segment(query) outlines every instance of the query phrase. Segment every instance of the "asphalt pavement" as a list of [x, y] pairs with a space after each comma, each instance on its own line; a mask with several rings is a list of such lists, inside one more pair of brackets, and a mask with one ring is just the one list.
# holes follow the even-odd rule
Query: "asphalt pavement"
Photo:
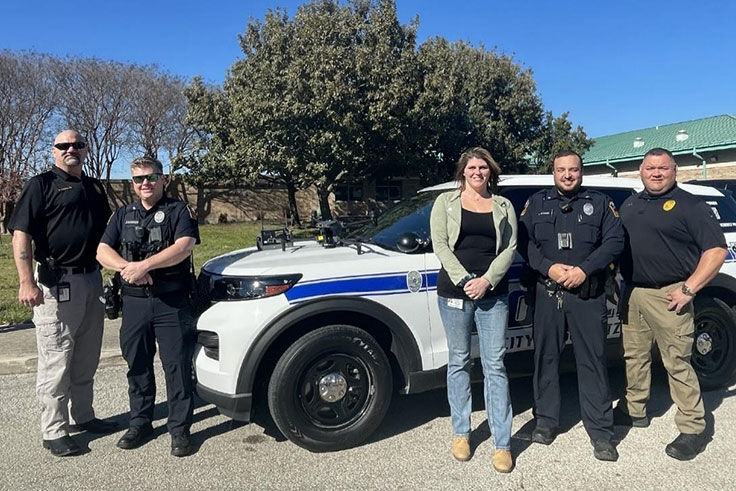
[[[673, 419], [675, 410], [668, 395], [666, 380], [660, 369], [655, 373], [650, 411], [652, 425], [646, 429], [615, 428], [621, 457], [615, 464], [596, 461], [579, 417], [575, 374], [562, 375], [563, 432], [550, 447], [530, 443], [532, 394], [530, 378], [513, 379], [511, 386], [514, 420], [512, 450], [517, 468], [507, 476], [495, 473], [491, 466], [493, 446], [482, 404], [482, 386], [475, 386], [471, 438], [474, 454], [468, 463], [455, 462], [450, 454], [451, 427], [445, 393], [441, 390], [409, 396], [395, 396], [385, 421], [368, 441], [359, 447], [338, 452], [317, 454], [301, 449], [283, 438], [261, 406], [253, 423], [244, 426], [218, 414], [216, 409], [199, 401], [191, 433], [197, 452], [181, 460], [169, 455], [170, 441], [165, 429], [166, 411], [163, 375], [157, 364], [158, 395], [155, 416], [157, 439], [136, 450], [124, 451], [114, 446], [127, 424], [127, 384], [117, 342], [118, 323], [106, 322], [104, 356], [95, 381], [95, 406], [98, 417], [113, 419], [121, 424], [121, 430], [106, 437], [81, 433], [74, 436], [86, 451], [78, 457], [57, 458], [42, 448], [39, 427], [39, 410], [35, 395], [35, 334], [32, 328], [0, 331], [0, 442], [0, 489], [223, 489], [242, 488], [273, 489], [734, 489], [736, 478], [736, 386], [704, 394], [710, 440], [707, 450], [691, 462], [679, 462], [664, 455], [664, 446], [678, 434]], [[612, 389], [616, 398], [624, 392], [624, 378], [621, 368], [611, 369]]]

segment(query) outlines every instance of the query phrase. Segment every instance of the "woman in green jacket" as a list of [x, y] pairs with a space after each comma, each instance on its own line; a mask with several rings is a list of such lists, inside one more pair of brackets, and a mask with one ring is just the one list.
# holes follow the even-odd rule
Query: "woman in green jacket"
[[464, 461], [470, 458], [469, 434], [472, 403], [470, 381], [471, 355], [471, 331], [474, 323], [477, 328], [484, 379], [485, 405], [495, 447], [493, 466], [499, 472], [510, 472], [513, 466], [510, 450], [512, 415], [507, 376], [503, 361], [505, 352], [505, 338], [508, 316], [508, 283], [505, 276], [514, 259], [517, 239], [517, 222], [514, 210], [509, 200], [495, 194], [501, 169], [486, 149], [475, 147], [463, 153], [458, 161], [455, 178], [459, 183], [459, 189], [441, 194], [434, 203], [430, 221], [433, 248], [442, 265], [437, 282], [438, 303], [448, 345], [447, 385], [453, 431], [452, 454], [456, 459]]

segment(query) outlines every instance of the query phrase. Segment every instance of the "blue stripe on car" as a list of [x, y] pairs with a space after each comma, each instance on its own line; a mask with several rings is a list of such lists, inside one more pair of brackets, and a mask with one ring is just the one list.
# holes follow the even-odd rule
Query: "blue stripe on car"
[[[285, 293], [287, 300], [291, 303], [303, 301], [310, 298], [331, 295], [347, 294], [367, 296], [389, 295], [410, 293], [406, 283], [407, 272], [399, 272], [378, 276], [353, 276], [315, 280], [299, 283]], [[422, 285], [419, 291], [431, 291], [436, 290], [438, 270], [422, 272]], [[514, 264], [509, 271], [509, 277], [511, 281], [518, 280], [522, 265]]]

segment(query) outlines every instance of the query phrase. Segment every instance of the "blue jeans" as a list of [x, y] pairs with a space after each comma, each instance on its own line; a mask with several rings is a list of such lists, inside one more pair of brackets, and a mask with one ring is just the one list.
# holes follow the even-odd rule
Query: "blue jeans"
[[446, 334], [448, 349], [447, 390], [454, 436], [469, 436], [472, 401], [470, 380], [471, 364], [471, 332], [474, 320], [478, 331], [481, 361], [484, 375], [484, 392], [488, 423], [491, 429], [495, 448], [499, 450], [509, 450], [512, 424], [512, 409], [510, 400], [508, 379], [503, 361], [506, 349], [505, 338], [508, 316], [508, 296], [502, 295], [475, 301], [464, 300], [462, 309], [448, 306], [448, 299], [438, 296], [439, 310]]

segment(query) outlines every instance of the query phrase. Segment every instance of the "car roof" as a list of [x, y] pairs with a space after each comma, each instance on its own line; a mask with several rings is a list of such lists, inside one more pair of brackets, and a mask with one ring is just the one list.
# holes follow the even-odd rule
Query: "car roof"
[[[632, 189], [638, 192], [644, 190], [643, 185], [640, 179], [605, 176], [584, 176], [583, 181], [583, 186], [597, 188], [609, 188]], [[501, 175], [499, 178], [499, 187], [517, 187], [538, 186], [549, 187], [553, 186], [553, 178], [551, 174], [546, 174], [542, 175]], [[678, 186], [682, 189], [695, 195], [710, 196], [724, 196], [718, 189], [712, 187], [678, 182]], [[420, 189], [419, 192], [442, 191], [456, 189], [458, 185], [457, 181], [449, 181], [444, 183]]]

